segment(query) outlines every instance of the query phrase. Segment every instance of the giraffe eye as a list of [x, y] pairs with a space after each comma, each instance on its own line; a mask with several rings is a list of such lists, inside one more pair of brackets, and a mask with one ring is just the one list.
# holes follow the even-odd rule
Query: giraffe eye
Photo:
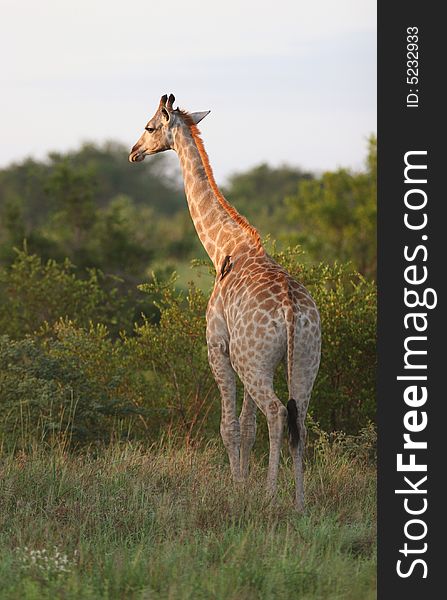
[[145, 130], [149, 133], [153, 133], [155, 130], [155, 128], [151, 127], [147, 127], [149, 126], [145, 127]]

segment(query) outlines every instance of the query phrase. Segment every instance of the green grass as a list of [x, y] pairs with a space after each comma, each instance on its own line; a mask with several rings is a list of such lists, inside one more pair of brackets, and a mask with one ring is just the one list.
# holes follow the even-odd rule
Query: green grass
[[326, 441], [307, 462], [306, 475], [307, 509], [303, 516], [293, 511], [293, 491], [290, 461], [285, 455], [281, 470], [278, 497], [274, 506], [266, 504], [263, 493], [265, 457], [255, 459], [249, 483], [244, 489], [235, 488], [230, 480], [223, 449], [219, 444], [209, 444], [202, 449], [184, 450], [161, 446], [147, 450], [128, 444], [76, 455], [57, 449], [3, 456], [0, 465], [0, 594], [1, 600], [90, 599], [227, 599], [341, 599], [364, 600], [375, 598], [375, 467], [365, 459], [350, 453], [339, 444]]

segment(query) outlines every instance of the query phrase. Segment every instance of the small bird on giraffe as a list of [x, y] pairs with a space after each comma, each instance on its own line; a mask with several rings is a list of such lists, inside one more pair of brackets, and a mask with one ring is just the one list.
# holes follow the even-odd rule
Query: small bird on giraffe
[[[303, 457], [306, 438], [305, 420], [313, 385], [319, 368], [321, 349], [321, 330], [319, 312], [309, 292], [266, 253], [257, 231], [224, 197], [217, 186], [197, 125], [211, 111], [189, 112], [173, 107], [175, 97], [163, 95], [154, 116], [148, 121], [141, 136], [128, 155], [131, 163], [143, 161], [145, 157], [171, 149], [178, 153], [189, 211], [197, 233], [216, 270], [216, 277], [206, 314], [207, 329], [206, 334], [209, 363], [220, 392], [222, 404], [220, 432], [228, 453], [231, 472], [236, 483], [246, 481], [249, 471], [249, 456], [255, 440], [257, 408], [266, 416], [269, 435], [269, 461], [267, 479], [267, 493], [272, 499], [276, 491], [281, 448], [286, 422], [288, 426], [289, 446], [293, 461], [295, 484], [295, 504], [298, 511], [304, 508]], [[285, 362], [289, 395], [286, 407], [278, 398], [273, 387], [274, 374], [281, 361]], [[237, 414], [236, 391], [236, 374], [245, 388], [241, 413]]]

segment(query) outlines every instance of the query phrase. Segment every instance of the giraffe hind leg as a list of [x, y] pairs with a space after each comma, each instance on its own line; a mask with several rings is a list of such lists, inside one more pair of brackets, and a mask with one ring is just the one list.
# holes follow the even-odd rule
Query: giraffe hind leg
[[258, 407], [266, 417], [268, 426], [269, 438], [269, 461], [267, 479], [267, 493], [270, 498], [274, 497], [276, 492], [280, 455], [286, 420], [287, 422], [287, 409], [278, 398], [275, 393], [272, 386], [272, 381], [267, 381], [265, 385], [247, 386], [248, 391]]
[[295, 497], [295, 502], [296, 508], [300, 513], [304, 508], [304, 486], [303, 463], [307, 432], [305, 421], [314, 381], [316, 374], [316, 370], [305, 376], [306, 370], [298, 363], [297, 368], [294, 370], [292, 382], [288, 382], [289, 386], [289, 390], [292, 397], [287, 404], [288, 413], [289, 435], [289, 447], [293, 462], [293, 466], [296, 492]]
[[288, 378], [289, 397], [288, 408], [289, 436], [289, 447], [293, 462], [295, 485], [295, 502], [296, 508], [300, 513], [304, 508], [304, 485], [303, 462], [307, 433], [305, 422], [307, 411], [311, 396], [313, 386], [318, 370], [320, 358], [320, 336], [318, 331], [313, 333], [313, 338], [310, 331], [306, 329], [305, 331], [300, 331], [297, 337], [300, 343], [295, 342], [295, 351], [290, 371], [290, 379]]
[[[296, 508], [300, 513], [304, 508], [304, 485], [303, 460], [307, 434], [305, 423], [306, 409], [305, 404], [292, 399], [288, 401], [289, 438], [289, 447], [292, 458], [295, 483], [295, 502]], [[294, 408], [289, 408], [293, 406], [294, 404]]]

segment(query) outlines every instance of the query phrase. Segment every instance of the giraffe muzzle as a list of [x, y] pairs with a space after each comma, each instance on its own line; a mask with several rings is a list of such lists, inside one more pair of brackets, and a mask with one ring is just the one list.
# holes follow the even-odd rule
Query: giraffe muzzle
[[129, 162], [134, 163], [143, 161], [145, 157], [145, 153], [138, 149], [136, 150], [132, 150], [128, 158]]

